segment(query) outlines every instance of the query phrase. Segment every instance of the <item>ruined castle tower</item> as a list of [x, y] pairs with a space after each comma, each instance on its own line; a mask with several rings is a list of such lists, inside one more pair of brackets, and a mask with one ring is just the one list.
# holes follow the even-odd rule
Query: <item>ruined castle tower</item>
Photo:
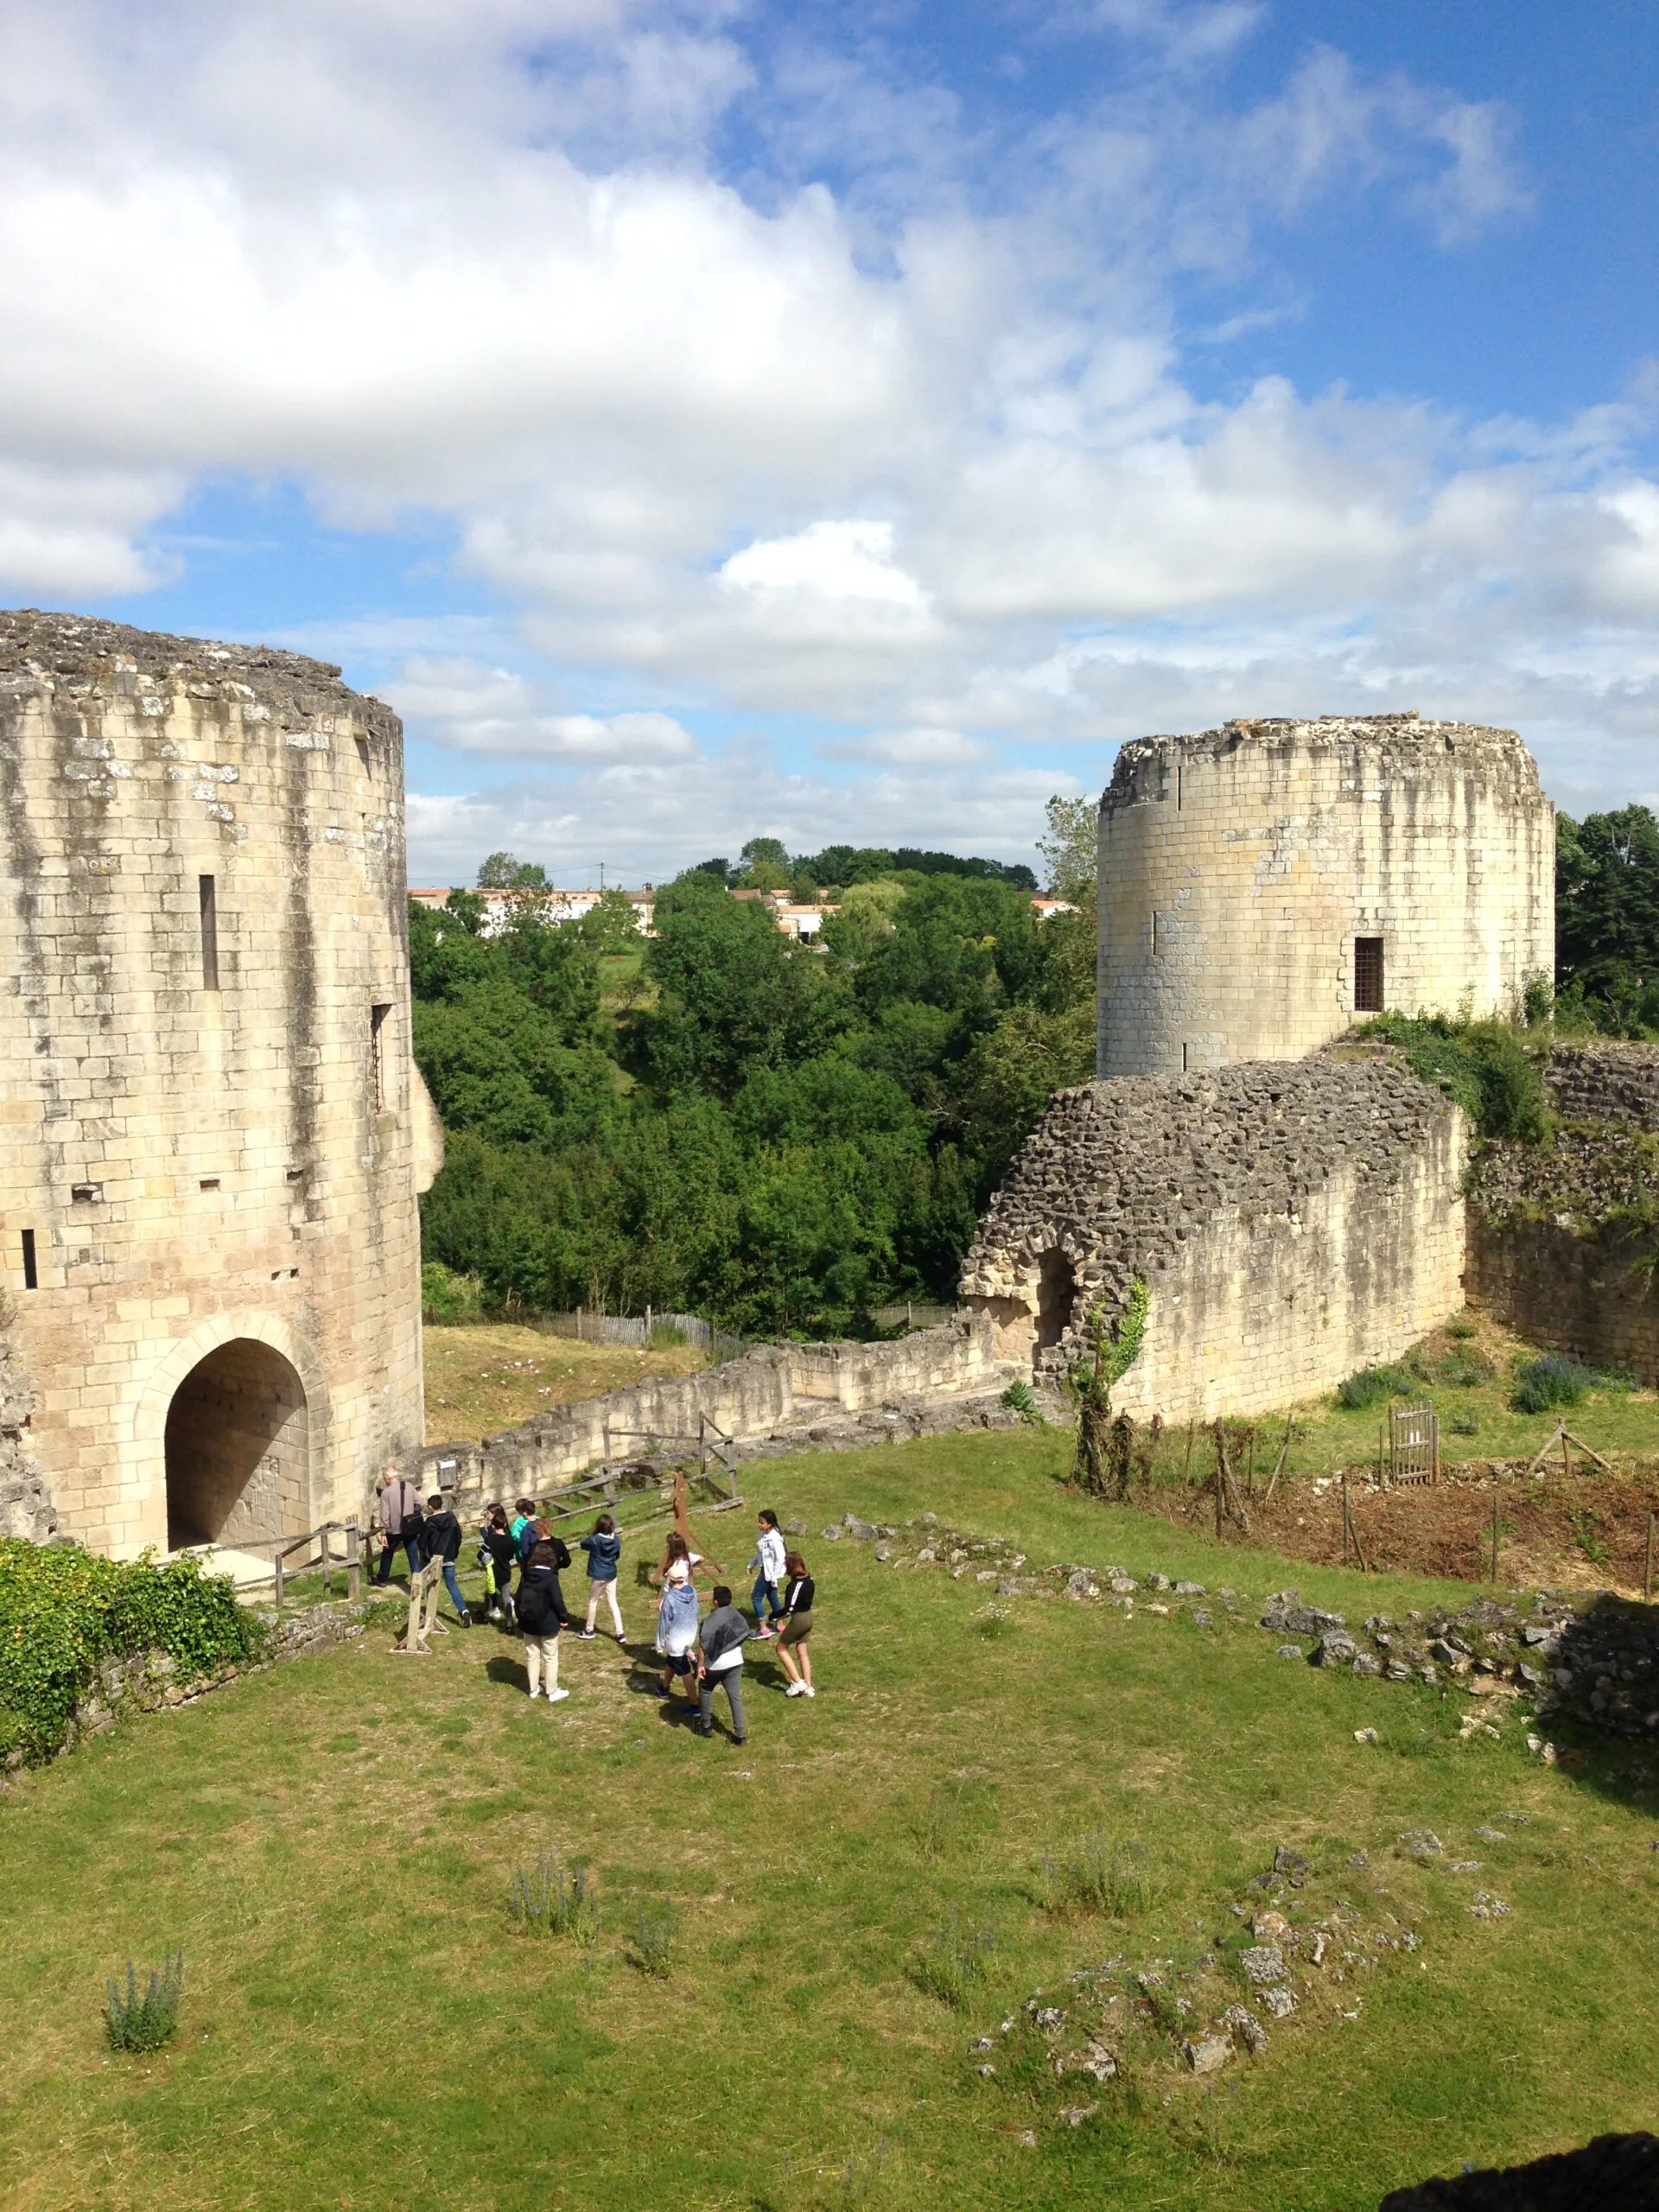
[[1400, 715], [1236, 721], [1196, 735], [1147, 737], [1122, 747], [1099, 814], [1098, 1075], [1166, 1074], [1308, 1054], [1370, 1011], [1510, 1013], [1532, 978], [1554, 976], [1554, 809], [1540, 791], [1535, 763], [1514, 732]]
[[336, 669], [286, 652], [153, 635], [101, 621], [28, 612], [0, 615], [0, 770], [6, 870], [0, 1018], [0, 1268], [10, 1356], [34, 1395], [25, 1446], [62, 1530], [110, 1553], [295, 1531], [363, 1509], [376, 1469], [423, 1442], [417, 1197], [437, 1169], [442, 1139], [410, 1056], [400, 723], [386, 708], [344, 687]]

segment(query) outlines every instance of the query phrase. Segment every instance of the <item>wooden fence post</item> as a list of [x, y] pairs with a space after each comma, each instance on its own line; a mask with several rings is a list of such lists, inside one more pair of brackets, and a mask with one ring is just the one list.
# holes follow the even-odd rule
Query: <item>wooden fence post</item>
[[279, 1548], [275, 1554], [274, 1567], [275, 1602], [276, 1611], [280, 1613], [283, 1604], [284, 1590], [284, 1554]]
[[1195, 1434], [1195, 1419], [1189, 1419], [1182, 1475], [1183, 1485], [1190, 1478]]
[[348, 1518], [345, 1525], [346, 1540], [347, 1588], [348, 1602], [357, 1602], [359, 1593], [360, 1546], [359, 1525], [354, 1516]]

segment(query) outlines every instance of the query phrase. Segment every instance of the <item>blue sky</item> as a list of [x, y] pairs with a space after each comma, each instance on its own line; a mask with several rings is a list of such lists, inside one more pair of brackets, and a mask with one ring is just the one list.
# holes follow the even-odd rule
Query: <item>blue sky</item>
[[802, 851], [840, 837], [1029, 856], [1048, 792], [1098, 789], [1124, 736], [1257, 713], [1412, 707], [1519, 727], [1570, 810], [1658, 796], [1659, 64], [1652, 7], [1147, 0], [776, 7], [591, 0], [10, 0], [0, 41], [0, 594], [188, 632], [266, 638], [321, 653], [405, 715], [412, 877], [460, 881], [503, 843], [574, 881], [653, 878], [765, 832]]

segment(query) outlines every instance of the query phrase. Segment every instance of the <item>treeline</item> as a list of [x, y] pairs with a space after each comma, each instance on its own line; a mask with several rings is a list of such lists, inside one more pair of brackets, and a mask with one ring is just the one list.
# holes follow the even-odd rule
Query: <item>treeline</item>
[[1659, 1037], [1659, 821], [1646, 805], [1632, 804], [1612, 812], [1589, 815], [1580, 823], [1562, 815], [1557, 820], [1557, 931], [1556, 1016], [1564, 1026], [1586, 1026], [1614, 1037]]
[[691, 870], [657, 895], [654, 939], [624, 951], [616, 916], [549, 928], [527, 899], [501, 937], [484, 938], [478, 899], [461, 893], [444, 913], [410, 906], [416, 1052], [448, 1132], [448, 1162], [423, 1205], [425, 1257], [481, 1280], [492, 1306], [696, 1310], [754, 1334], [858, 1330], [871, 1306], [908, 1298], [949, 1298], [980, 1211], [1052, 1090], [1093, 1071], [1093, 905], [1039, 922], [1030, 907], [1031, 872], [963, 862], [860, 873], [862, 855], [830, 849], [847, 880], [820, 949], [791, 944], [760, 902], [733, 899], [726, 866]]

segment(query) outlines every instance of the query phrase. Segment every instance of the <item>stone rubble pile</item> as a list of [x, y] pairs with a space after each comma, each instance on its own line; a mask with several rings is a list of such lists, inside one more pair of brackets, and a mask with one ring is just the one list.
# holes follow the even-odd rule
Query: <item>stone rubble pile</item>
[[[1409, 1610], [1399, 1618], [1376, 1613], [1352, 1627], [1344, 1615], [1301, 1603], [1296, 1589], [1269, 1593], [1257, 1618], [1259, 1627], [1281, 1640], [1275, 1648], [1286, 1657], [1391, 1681], [1457, 1688], [1475, 1696], [1528, 1700], [1541, 1719], [1566, 1716], [1598, 1729], [1659, 1740], [1659, 1609], [1601, 1594], [1539, 1592], [1527, 1605], [1478, 1596], [1452, 1612]], [[1251, 1600], [1229, 1586], [1217, 1589], [1211, 1604], [1206, 1586], [1153, 1571], [1138, 1579], [1122, 1567], [1033, 1561], [1007, 1539], [978, 1535], [947, 1526], [929, 1512], [897, 1526], [870, 1522], [850, 1512], [821, 1531], [825, 1541], [872, 1541], [877, 1560], [896, 1571], [931, 1570], [988, 1586], [997, 1598], [1045, 1596], [1113, 1605], [1126, 1615], [1185, 1616], [1200, 1630], [1214, 1630], [1217, 1609], [1235, 1620]]]

